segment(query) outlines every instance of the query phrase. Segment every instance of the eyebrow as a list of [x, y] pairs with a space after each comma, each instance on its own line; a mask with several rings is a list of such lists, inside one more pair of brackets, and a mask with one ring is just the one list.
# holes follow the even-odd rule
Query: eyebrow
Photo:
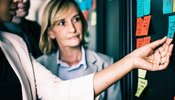
[[[59, 22], [64, 20], [65, 18], [61, 19], [54, 20], [56, 21], [54, 22]], [[76, 14], [71, 18], [74, 18], [80, 15], [78, 13]]]

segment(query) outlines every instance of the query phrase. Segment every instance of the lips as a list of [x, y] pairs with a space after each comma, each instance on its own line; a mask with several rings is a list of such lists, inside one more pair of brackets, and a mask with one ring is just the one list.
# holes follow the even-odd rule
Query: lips
[[19, 9], [24, 10], [28, 10], [29, 8], [29, 3], [19, 3], [18, 6]]
[[68, 39], [76, 39], [80, 36], [78, 35], [74, 35], [76, 36], [72, 36]]

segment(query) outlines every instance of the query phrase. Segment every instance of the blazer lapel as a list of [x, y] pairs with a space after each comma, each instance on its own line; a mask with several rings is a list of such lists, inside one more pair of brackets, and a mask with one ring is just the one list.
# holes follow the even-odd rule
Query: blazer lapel
[[48, 59], [49, 61], [48, 60], [49, 64], [47, 66], [49, 65], [49, 71], [50, 69], [53, 73], [53, 74], [57, 75], [58, 74], [57, 71], [58, 71], [57, 68], [58, 70], [57, 66], [58, 68], [57, 62], [57, 58], [58, 60], [56, 52], [55, 53], [51, 53], [53, 54], [49, 55]]
[[98, 71], [98, 67], [97, 60], [96, 58], [90, 50], [86, 50], [85, 48], [85, 56], [87, 59], [86, 58], [87, 67], [86, 72], [89, 74], [93, 72], [97, 72]]

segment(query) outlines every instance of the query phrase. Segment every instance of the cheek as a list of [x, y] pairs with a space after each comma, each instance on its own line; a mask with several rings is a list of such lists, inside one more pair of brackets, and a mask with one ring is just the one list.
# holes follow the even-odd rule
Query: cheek
[[63, 31], [59, 30], [59, 31], [54, 32], [55, 37], [57, 41], [62, 41], [66, 40], [67, 36], [65, 31]]
[[80, 23], [78, 24], [76, 24], [76, 28], [79, 34], [80, 32], [82, 35], [83, 29], [82, 24]]

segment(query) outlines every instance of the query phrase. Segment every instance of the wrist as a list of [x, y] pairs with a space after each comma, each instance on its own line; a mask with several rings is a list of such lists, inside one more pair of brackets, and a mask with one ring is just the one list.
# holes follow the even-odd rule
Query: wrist
[[124, 59], [126, 64], [127, 64], [127, 68], [128, 67], [130, 71], [136, 68], [135, 60], [133, 59], [135, 59], [134, 56], [133, 56], [129, 54], [128, 56], [127, 54], [127, 56], [122, 59]]

